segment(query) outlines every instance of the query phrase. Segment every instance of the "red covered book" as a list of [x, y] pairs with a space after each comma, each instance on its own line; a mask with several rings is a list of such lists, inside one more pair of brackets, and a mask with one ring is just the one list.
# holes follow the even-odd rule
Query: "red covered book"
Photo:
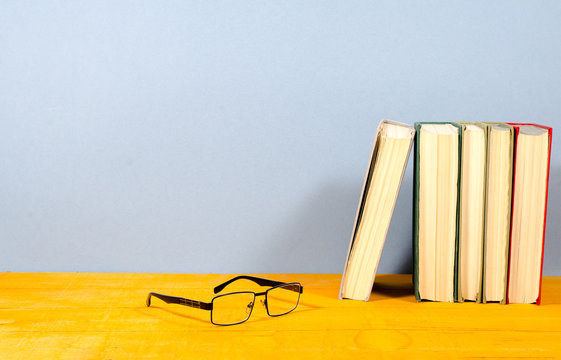
[[534, 124], [521, 124], [511, 123], [515, 132], [514, 165], [513, 172], [511, 223], [507, 303], [534, 303], [540, 305], [546, 218], [552, 131], [551, 127]]

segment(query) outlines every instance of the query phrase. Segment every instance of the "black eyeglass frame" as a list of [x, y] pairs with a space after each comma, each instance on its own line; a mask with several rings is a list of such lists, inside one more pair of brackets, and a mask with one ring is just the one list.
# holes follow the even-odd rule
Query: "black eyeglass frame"
[[[212, 324], [222, 326], [228, 326], [240, 324], [247, 321], [250, 317], [255, 304], [255, 300], [257, 296], [265, 296], [265, 306], [268, 316], [272, 317], [276, 317], [288, 314], [296, 309], [299, 303], [300, 296], [303, 292], [303, 286], [298, 282], [292, 282], [288, 283], [261, 278], [250, 276], [242, 275], [233, 278], [217, 286], [213, 290], [215, 294], [223, 290], [228, 285], [235, 281], [244, 279], [254, 282], [261, 286], [270, 286], [271, 288], [263, 292], [258, 293], [250, 291], [240, 291], [222, 294], [213, 297], [210, 303], [179, 297], [150, 292], [146, 300], [147, 307], [151, 306], [151, 297], [153, 296], [167, 303], [176, 304], [211, 311], [210, 318]], [[247, 317], [243, 320], [239, 322], [228, 324], [215, 323], [212, 315], [215, 299], [234, 294], [252, 294], [253, 298], [250, 311]], [[298, 292], [298, 297], [295, 306], [289, 311], [279, 314], [271, 314], [268, 304], [268, 294], [271, 291], [288, 285], [294, 285], [294, 289], [287, 288], [286, 290]]]

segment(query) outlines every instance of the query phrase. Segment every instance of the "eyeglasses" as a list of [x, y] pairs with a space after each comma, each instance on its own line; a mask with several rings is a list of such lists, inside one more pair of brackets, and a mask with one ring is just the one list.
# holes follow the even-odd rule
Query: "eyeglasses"
[[212, 324], [225, 326], [239, 324], [248, 320], [254, 307], [256, 296], [265, 296], [265, 299], [261, 301], [265, 307], [269, 316], [275, 317], [287, 314], [293, 311], [298, 306], [300, 295], [303, 291], [302, 285], [297, 282], [286, 283], [282, 282], [249, 276], [238, 276], [215, 287], [213, 292], [216, 294], [220, 292], [228, 285], [238, 280], [249, 280], [261, 286], [267, 286], [272, 287], [264, 292], [239, 291], [215, 296], [210, 303], [156, 293], [151, 291], [147, 298], [146, 303], [148, 307], [151, 305], [151, 297], [153, 296], [167, 303], [183, 305], [199, 309], [211, 311], [211, 320]]

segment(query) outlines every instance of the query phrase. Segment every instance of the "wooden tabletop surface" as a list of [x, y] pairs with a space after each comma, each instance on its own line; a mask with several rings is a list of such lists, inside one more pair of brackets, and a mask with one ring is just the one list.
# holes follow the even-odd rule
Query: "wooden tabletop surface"
[[[146, 295], [152, 291], [204, 301], [212, 300], [214, 287], [238, 274], [132, 274], [102, 273], [0, 273], [0, 359], [239, 359], [280, 359], [445, 358], [561, 358], [561, 277], [544, 277], [541, 306], [462, 303], [417, 303], [414, 299], [410, 275], [378, 275], [370, 302], [337, 299], [341, 275], [335, 274], [253, 274], [257, 276], [288, 282], [295, 281], [302, 283], [304, 290], [298, 308], [292, 313], [279, 317], [269, 317], [259, 302], [247, 323], [225, 327], [210, 324], [210, 312], [178, 305], [164, 303], [154, 298], [151, 308], [145, 305]], [[264, 289], [249, 281], [239, 281], [232, 289], [259, 291]]]

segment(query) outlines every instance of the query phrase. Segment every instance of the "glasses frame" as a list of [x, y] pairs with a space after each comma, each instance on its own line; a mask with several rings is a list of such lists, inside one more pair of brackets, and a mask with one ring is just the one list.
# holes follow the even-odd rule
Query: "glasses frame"
[[[267, 314], [271, 317], [276, 317], [280, 316], [285, 315], [295, 310], [299, 303], [300, 296], [302, 293], [303, 288], [301, 284], [297, 282], [292, 282], [290, 283], [280, 284], [269, 289], [264, 292], [265, 296], [265, 304], [267, 312]], [[300, 289], [300, 291], [298, 291], [298, 298], [297, 298], [295, 306], [290, 310], [286, 312], [279, 314], [271, 314], [269, 309], [269, 305], [268, 296], [269, 292], [276, 289], [287, 285], [298, 285]], [[256, 294], [256, 296], [263, 294], [264, 293], [259, 293], [261, 294]], [[292, 290], [286, 289], [290, 292]]]
[[[211, 301], [211, 303], [212, 307], [210, 316], [211, 322], [212, 324], [222, 326], [228, 326], [240, 324], [247, 321], [251, 315], [252, 312], [255, 304], [256, 294], [255, 292], [247, 291], [239, 291], [237, 292], [227, 293], [213, 297]], [[216, 299], [222, 298], [228, 296], [235, 295], [238, 294], [251, 294], [253, 298], [251, 304], [250, 311], [246, 318], [244, 320], [234, 323], [226, 324], [215, 322], [213, 317], [214, 311], [213, 312], [214, 307], [214, 303]]]
[[[249, 280], [261, 286], [270, 286], [271, 288], [263, 292], [239, 291], [218, 295], [212, 298], [210, 303], [179, 297], [150, 292], [146, 300], [147, 307], [151, 306], [151, 297], [155, 297], [167, 303], [175, 304], [211, 311], [210, 318], [212, 324], [220, 326], [228, 326], [240, 324], [246, 322], [250, 317], [255, 305], [255, 301], [258, 296], [265, 296], [264, 304], [269, 317], [276, 317], [285, 315], [295, 310], [299, 304], [300, 296], [303, 292], [303, 286], [298, 282], [292, 282], [288, 283], [261, 278], [251, 276], [242, 275], [233, 278], [215, 287], [213, 292], [216, 294], [223, 290], [228, 285], [239, 280]], [[253, 295], [253, 299], [250, 311], [247, 317], [242, 321], [230, 324], [223, 324], [214, 322], [213, 316], [214, 300], [226, 296], [240, 293]], [[289, 285], [299, 286], [299, 291], [288, 289], [286, 290], [298, 292], [298, 296], [294, 308], [284, 313], [278, 314], [271, 314], [269, 310], [268, 301], [268, 295], [270, 291], [283, 287]]]

